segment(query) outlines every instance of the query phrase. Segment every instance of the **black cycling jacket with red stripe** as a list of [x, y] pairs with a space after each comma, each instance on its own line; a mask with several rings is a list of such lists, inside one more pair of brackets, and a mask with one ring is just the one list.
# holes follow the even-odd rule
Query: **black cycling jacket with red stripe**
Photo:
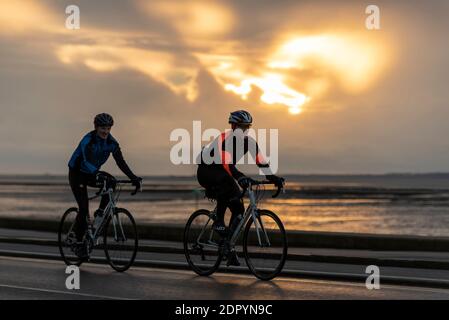
[[269, 168], [269, 165], [264, 156], [261, 152], [257, 143], [251, 136], [235, 134], [232, 130], [227, 130], [219, 135], [216, 139], [202, 149], [201, 157], [198, 163], [201, 165], [218, 166], [224, 170], [235, 179], [237, 180], [245, 175], [236, 168], [236, 164], [249, 152], [256, 165], [261, 168]]

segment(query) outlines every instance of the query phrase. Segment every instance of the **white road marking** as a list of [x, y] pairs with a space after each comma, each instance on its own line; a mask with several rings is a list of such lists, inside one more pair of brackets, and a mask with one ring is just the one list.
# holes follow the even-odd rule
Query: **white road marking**
[[18, 286], [12, 285], [0, 284], [0, 287], [14, 289], [42, 292], [49, 293], [53, 293], [70, 295], [74, 295], [87, 297], [92, 298], [108, 299], [115, 300], [134, 300], [132, 299], [122, 297], [118, 297], [99, 295], [83, 293], [74, 292], [57, 290], [28, 287]]

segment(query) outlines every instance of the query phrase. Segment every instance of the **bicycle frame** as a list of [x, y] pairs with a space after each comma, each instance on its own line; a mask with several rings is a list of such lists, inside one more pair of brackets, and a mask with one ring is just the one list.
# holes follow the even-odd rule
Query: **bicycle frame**
[[[252, 185], [249, 185], [248, 190], [248, 195], [250, 202], [244, 213], [243, 217], [238, 225], [234, 231], [229, 242], [230, 246], [234, 247], [237, 242], [240, 235], [244, 227], [250, 219], [253, 219], [254, 224], [256, 228], [256, 232], [260, 247], [263, 246], [262, 242], [261, 231], [263, 232], [262, 236], [264, 236], [266, 241], [267, 246], [270, 246], [271, 244], [265, 228], [262, 222], [257, 213], [257, 205], [255, 193], [252, 189]], [[206, 228], [211, 220], [215, 220], [217, 207], [211, 212], [208, 220], [202, 229], [197, 239], [197, 244], [200, 244], [204, 246], [208, 246], [216, 248], [218, 246], [213, 243], [212, 239], [214, 230], [212, 229], [209, 236], [208, 243], [201, 243], [200, 240], [204, 233]]]
[[[108, 194], [109, 202], [104, 210], [104, 214], [102, 215], [101, 220], [98, 226], [93, 233], [88, 232], [89, 235], [93, 242], [98, 242], [100, 234], [103, 230], [104, 225], [107, 220], [111, 214], [115, 211], [117, 199], [114, 196], [114, 191], [111, 187], [106, 190], [105, 185], [100, 193], [88, 199], [91, 200]], [[118, 239], [117, 232], [117, 223], [120, 229], [121, 234], [126, 242], [126, 239], [120, 219], [113, 215], [112, 217], [112, 221], [114, 233], [114, 239], [116, 240]], [[100, 217], [96, 217], [94, 221], [97, 219]]]
[[[261, 229], [269, 246], [270, 244], [269, 239], [265, 229], [262, 222], [257, 213], [257, 204], [255, 194], [252, 188], [252, 184], [248, 188], [248, 195], [250, 202], [240, 222], [234, 231], [232, 236], [230, 242], [231, 247], [234, 247], [244, 227], [250, 219], [253, 219], [253, 222], [256, 228], [256, 232], [259, 243], [262, 246], [260, 230]], [[260, 226], [259, 228], [258, 223]]]

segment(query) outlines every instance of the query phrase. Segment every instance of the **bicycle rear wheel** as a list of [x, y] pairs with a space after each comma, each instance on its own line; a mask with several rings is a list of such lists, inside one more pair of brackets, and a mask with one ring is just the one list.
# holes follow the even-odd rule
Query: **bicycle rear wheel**
[[137, 253], [138, 243], [137, 227], [133, 217], [128, 210], [121, 208], [116, 208], [106, 222], [103, 233], [104, 241], [104, 250], [108, 262], [113, 269], [119, 272], [123, 272], [130, 268], [134, 261]]
[[76, 236], [74, 231], [74, 227], [78, 210], [77, 208], [72, 207], [67, 210], [63, 215], [60, 222], [58, 230], [58, 245], [61, 256], [66, 265], [73, 265], [80, 266], [84, 260], [75, 255], [74, 250], [77, 241]]
[[249, 269], [256, 277], [262, 280], [270, 280], [277, 276], [282, 270], [287, 257], [287, 246], [288, 248], [286, 233], [283, 224], [276, 214], [268, 210], [258, 210], [256, 214], [257, 218], [255, 224], [253, 219], [249, 220], [246, 226], [243, 239], [243, 249], [246, 262]]
[[213, 230], [212, 226], [214, 222], [211, 216], [211, 212], [207, 210], [202, 209], [193, 213], [190, 217], [186, 225], [184, 233], [184, 251], [187, 262], [194, 272], [201, 276], [209, 276], [217, 270], [222, 260], [221, 237], [218, 233]]

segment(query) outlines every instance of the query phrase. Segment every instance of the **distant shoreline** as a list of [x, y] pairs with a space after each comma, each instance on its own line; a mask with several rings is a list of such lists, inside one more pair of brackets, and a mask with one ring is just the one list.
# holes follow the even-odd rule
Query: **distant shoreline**
[[[449, 172], [427, 172], [423, 173], [405, 172], [393, 172], [389, 173], [343, 173], [339, 174], [327, 173], [294, 173], [282, 174], [286, 177], [297, 178], [374, 178], [414, 178], [425, 177], [449, 179]], [[28, 174], [0, 173], [0, 179], [5, 178], [10, 178], [14, 177], [19, 179], [24, 178], [46, 178], [50, 179], [54, 178], [58, 179], [67, 177], [67, 174]], [[193, 179], [196, 175], [145, 175], [142, 177], [149, 179]]]
[[[444, 192], [449, 190], [449, 173], [397, 173], [375, 174], [305, 174], [283, 175], [286, 179], [287, 183], [287, 187], [291, 190], [309, 190], [312, 192], [316, 192], [344, 194], [348, 193], [363, 194], [395, 193], [398, 190], [408, 190], [404, 193], [415, 193]], [[147, 190], [160, 191], [165, 190], [178, 192], [182, 190], [192, 190], [201, 188], [198, 183], [195, 176], [191, 175], [186, 175], [182, 176], [178, 175], [153, 175], [149, 176], [144, 176], [144, 185]], [[68, 185], [67, 179], [67, 175], [54, 175], [0, 174], [0, 186], [64, 186]]]

